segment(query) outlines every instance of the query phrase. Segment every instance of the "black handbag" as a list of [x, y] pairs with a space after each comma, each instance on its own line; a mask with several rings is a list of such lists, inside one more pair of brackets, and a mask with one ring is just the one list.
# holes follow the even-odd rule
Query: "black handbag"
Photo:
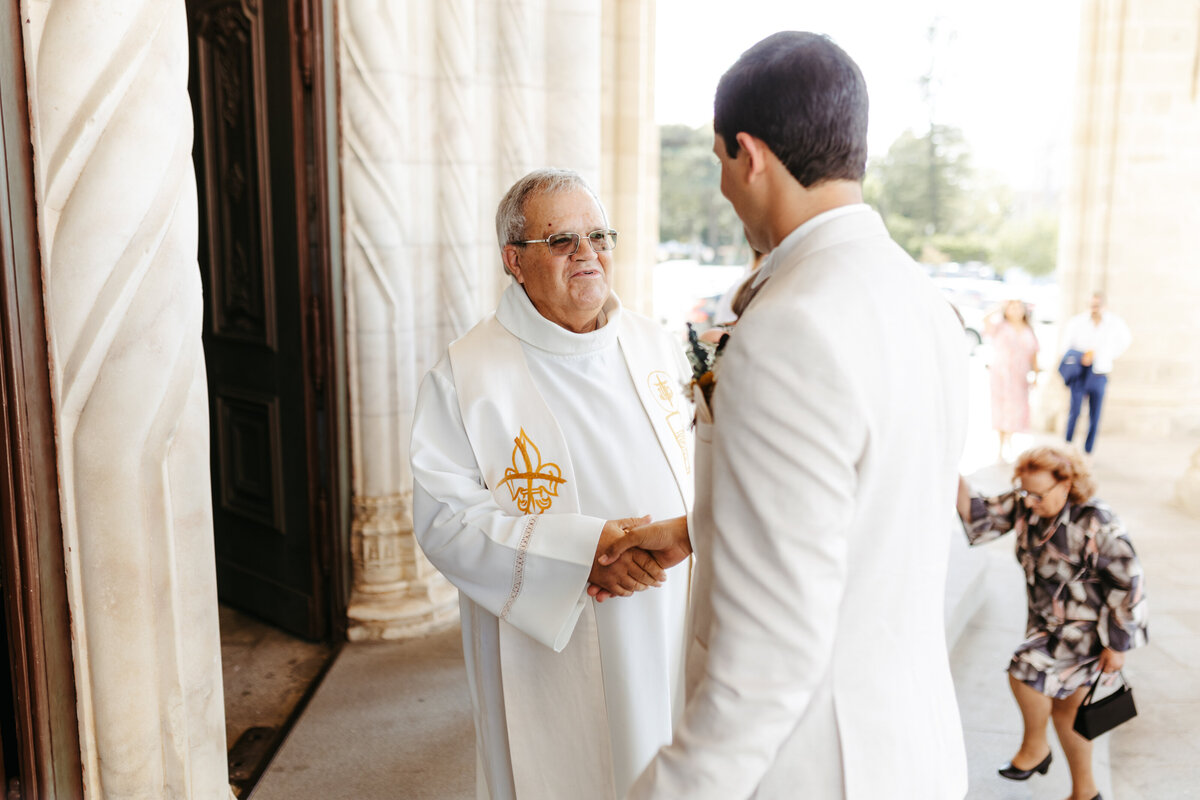
[[1122, 673], [1118, 673], [1121, 679], [1122, 686], [1112, 694], [1092, 703], [1093, 696], [1105, 673], [1101, 672], [1097, 676], [1083, 702], [1078, 708], [1073, 727], [1075, 731], [1085, 738], [1091, 740], [1136, 716], [1137, 712], [1131, 688]]

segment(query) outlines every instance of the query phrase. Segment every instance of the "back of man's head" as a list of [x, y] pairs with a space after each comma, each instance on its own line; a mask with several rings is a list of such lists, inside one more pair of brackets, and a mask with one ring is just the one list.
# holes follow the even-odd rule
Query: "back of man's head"
[[761, 140], [805, 188], [830, 180], [862, 181], [866, 165], [868, 102], [865, 80], [855, 62], [825, 35], [790, 31], [773, 34], [747, 50], [719, 81], [714, 108], [714, 131], [723, 139], [728, 156], [735, 159], [740, 149], [735, 136], [742, 131]]

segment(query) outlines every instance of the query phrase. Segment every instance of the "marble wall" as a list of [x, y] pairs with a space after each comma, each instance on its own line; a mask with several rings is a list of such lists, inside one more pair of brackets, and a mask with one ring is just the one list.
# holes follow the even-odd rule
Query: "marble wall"
[[351, 640], [397, 638], [432, 630], [457, 618], [456, 593], [419, 552], [412, 535], [408, 439], [418, 382], [453, 340], [491, 310], [509, 279], [502, 271], [494, 230], [495, 207], [511, 183], [533, 168], [550, 165], [574, 168], [596, 185], [622, 238], [616, 254], [616, 289], [627, 303], [642, 308], [650, 301], [649, 276], [657, 234], [657, 145], [652, 112], [653, 0], [344, 0], [339, 7], [347, 325], [351, 396], [354, 588], [349, 611]]
[[196, 256], [198, 219], [192, 159], [192, 118], [188, 92], [188, 38], [183, 0], [22, 0], [22, 11], [49, 351], [85, 792], [90, 799], [157, 800], [164, 798], [229, 798], [209, 481], [207, 401], [201, 335], [202, 301]]

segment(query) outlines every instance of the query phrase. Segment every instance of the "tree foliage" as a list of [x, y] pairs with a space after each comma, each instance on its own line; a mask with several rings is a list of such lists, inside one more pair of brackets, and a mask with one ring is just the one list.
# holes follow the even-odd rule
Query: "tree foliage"
[[908, 130], [895, 141], [883, 158], [872, 164], [876, 187], [881, 193], [874, 199], [878, 208], [885, 216], [902, 216], [914, 223], [917, 230], [927, 236], [952, 231], [960, 220], [965, 190], [969, 187], [972, 171], [969, 152], [960, 129], [935, 125], [929, 134], [918, 137]]
[[990, 174], [979, 172], [972, 165], [969, 147], [961, 130], [952, 126], [934, 125], [920, 137], [909, 130], [896, 139], [884, 157], [870, 161], [864, 185], [865, 199], [880, 211], [893, 237], [915, 258], [924, 262], [973, 261], [988, 263], [999, 272], [1017, 266], [1032, 274], [1049, 274], [1055, 267], [1057, 240], [1057, 217], [1052, 213], [1017, 214], [1012, 190]]
[[1011, 267], [1018, 267], [1033, 275], [1043, 275], [1052, 273], [1056, 265], [1058, 240], [1058, 218], [1047, 212], [1007, 221], [997, 234], [996, 245], [993, 251], [993, 260], [999, 272]]
[[720, 193], [720, 165], [712, 151], [713, 137], [711, 126], [692, 128], [682, 125], [668, 125], [660, 127], [660, 239], [720, 251], [729, 247], [740, 248], [744, 241], [742, 226], [730, 204]]
[[[881, 213], [893, 238], [915, 258], [929, 263], [978, 261], [991, 265], [998, 273], [1015, 266], [1037, 276], [1051, 273], [1056, 266], [1057, 216], [1051, 211], [1021, 211], [1012, 190], [994, 175], [974, 168], [969, 145], [962, 131], [954, 126], [935, 125], [921, 136], [909, 130], [896, 139], [884, 156], [869, 162], [864, 182], [864, 199]], [[660, 128], [660, 239], [715, 253], [733, 260], [745, 260], [747, 254], [741, 222], [719, 191], [720, 166], [712, 151], [711, 126], [666, 125]]]

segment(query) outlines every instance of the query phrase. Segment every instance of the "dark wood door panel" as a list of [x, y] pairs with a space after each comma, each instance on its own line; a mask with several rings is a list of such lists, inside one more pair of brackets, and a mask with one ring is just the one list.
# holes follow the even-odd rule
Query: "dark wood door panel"
[[197, 140], [204, 148], [203, 184], [206, 197], [204, 234], [211, 280], [209, 328], [213, 337], [238, 339], [273, 347], [275, 332], [271, 238], [271, 195], [267, 187], [269, 160], [265, 127], [257, 112], [266, 89], [262, 66], [264, 34], [261, 14], [247, 14], [240, 3], [210, 4], [194, 13], [194, 82], [200, 89]]
[[267, 530], [286, 535], [286, 521], [284, 513], [284, 479], [282, 467], [282, 436], [279, 423], [279, 399], [268, 395], [255, 396], [244, 392], [215, 391], [214, 396], [216, 407], [215, 424], [220, 482], [219, 502], [223, 513], [239, 517], [248, 524], [257, 524]]
[[224, 602], [310, 639], [324, 636], [327, 621], [323, 612], [317, 502], [312, 475], [319, 474], [320, 446], [310, 421], [319, 400], [306, 373], [310, 228], [306, 215], [305, 152], [304, 92], [298, 68], [292, 2], [247, 0], [188, 0], [192, 58], [192, 98], [196, 121], [195, 155], [201, 216], [199, 260], [205, 291], [205, 347], [210, 395], [214, 515], [219, 595]]

